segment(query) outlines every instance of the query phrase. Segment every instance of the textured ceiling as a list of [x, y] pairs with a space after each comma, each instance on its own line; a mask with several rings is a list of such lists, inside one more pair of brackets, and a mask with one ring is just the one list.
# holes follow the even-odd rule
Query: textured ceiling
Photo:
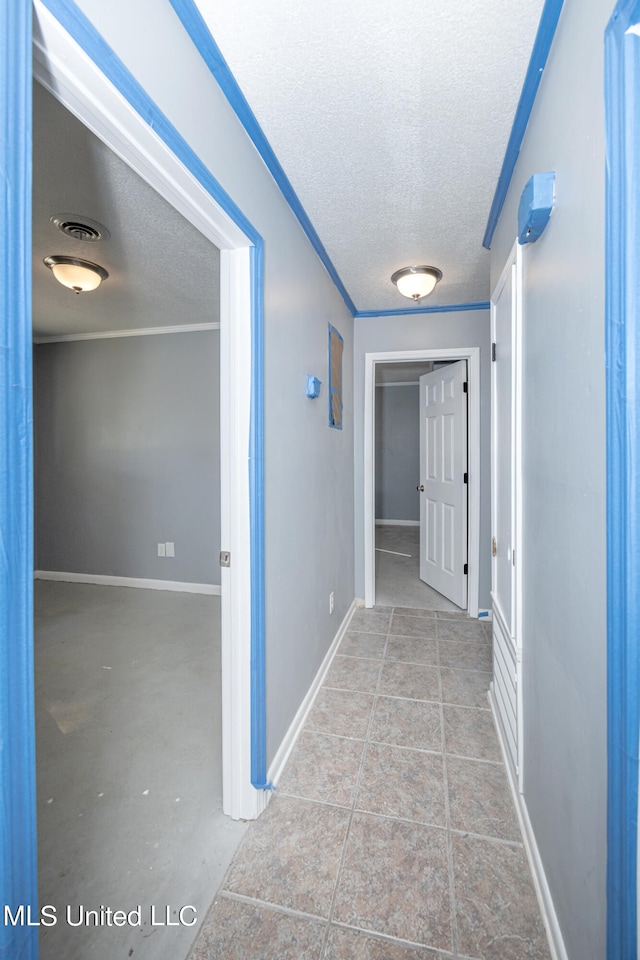
[[489, 299], [489, 256], [481, 244], [544, 0], [457, 0], [456, 4], [436, 0], [272, 0], [196, 1], [202, 15], [326, 249], [358, 310], [390, 310], [411, 304], [396, 291], [388, 278], [397, 268], [421, 262], [441, 268], [444, 278], [424, 305], [458, 304]]
[[[219, 321], [219, 251], [36, 82], [34, 92], [33, 250], [33, 305], [34, 333], [37, 337], [213, 322]], [[78, 295], [57, 283], [42, 260], [52, 254], [75, 256], [103, 265], [109, 273], [108, 279], [94, 292]], [[60, 213], [74, 213], [97, 221], [109, 229], [110, 239], [96, 243], [74, 240], [64, 235], [49, 220]]]

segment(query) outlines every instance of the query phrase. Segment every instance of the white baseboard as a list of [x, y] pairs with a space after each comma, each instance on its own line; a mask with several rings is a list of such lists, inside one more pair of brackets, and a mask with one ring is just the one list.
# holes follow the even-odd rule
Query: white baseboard
[[375, 526], [399, 526], [420, 527], [420, 521], [402, 520], [389, 520], [375, 519]]
[[272, 781], [275, 787], [294, 746], [321, 687], [323, 681], [356, 609], [357, 601], [354, 599], [345, 616], [325, 657], [280, 746], [268, 770], [267, 779]]
[[64, 572], [35, 570], [34, 579], [41, 580], [82, 583], [167, 591], [220, 596], [221, 592], [221, 585], [216, 585], [164, 580], [157, 580]]
[[518, 790], [516, 777], [510, 762], [492, 691], [490, 688], [488, 696], [514, 802], [518, 816], [525, 850], [530, 864], [534, 885], [549, 943], [552, 960], [569, 960], [556, 912], [528, 811], [525, 798]]

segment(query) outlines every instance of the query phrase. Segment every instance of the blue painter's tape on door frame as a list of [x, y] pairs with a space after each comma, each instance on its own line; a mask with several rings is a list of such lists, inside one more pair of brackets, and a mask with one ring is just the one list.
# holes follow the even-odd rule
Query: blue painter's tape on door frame
[[[0, 441], [1, 447], [0, 550], [0, 909], [9, 906], [15, 918], [20, 907], [29, 909], [34, 923], [38, 918], [36, 840], [35, 746], [33, 678], [33, 538], [31, 276], [31, 89], [31, 3], [26, 0], [0, 0], [0, 128], [3, 134], [0, 145], [0, 163], [3, 185], [0, 194], [0, 306]], [[4, 922], [0, 917], [0, 957], [36, 960], [38, 953], [38, 927]]]
[[[607, 597], [608, 671], [607, 960], [637, 960], [638, 775], [640, 663], [640, 513], [638, 500], [640, 440], [640, 325], [638, 321], [638, 280], [640, 273], [640, 171], [637, 162], [640, 152], [640, 37], [628, 30], [640, 22], [640, 0], [622, 0], [616, 6], [605, 33], [606, 202], [606, 307], [605, 330], [607, 414]], [[627, 161], [632, 157], [637, 158], [633, 167]]]

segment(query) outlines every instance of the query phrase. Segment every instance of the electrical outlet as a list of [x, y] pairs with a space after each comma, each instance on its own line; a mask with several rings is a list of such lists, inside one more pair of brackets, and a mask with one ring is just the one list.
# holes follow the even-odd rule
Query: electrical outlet
[[166, 548], [166, 557], [171, 558], [175, 557], [175, 546], [174, 542], [166, 542], [165, 546]]
[[158, 543], [157, 546], [157, 553], [158, 557], [165, 557], [166, 553], [165, 543]]
[[334, 593], [335, 592], [331, 591], [329, 597], [329, 614], [333, 613], [334, 607]]

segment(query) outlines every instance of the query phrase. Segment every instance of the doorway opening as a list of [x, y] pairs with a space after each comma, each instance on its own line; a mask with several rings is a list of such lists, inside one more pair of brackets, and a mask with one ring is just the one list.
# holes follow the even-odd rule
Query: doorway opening
[[114, 67], [108, 46], [78, 21], [64, 26], [39, 0], [34, 1], [33, 76], [59, 101], [220, 251], [220, 380], [221, 542], [234, 558], [232, 567], [221, 570], [222, 614], [221, 618], [223, 747], [223, 801], [225, 813], [236, 819], [255, 819], [269, 802], [262, 773], [266, 735], [263, 702], [264, 657], [262, 468], [263, 414], [261, 399], [262, 357], [260, 348], [262, 333], [261, 281], [262, 273], [262, 238], [154, 104], [127, 73]]
[[[229, 822], [222, 812], [220, 513], [220, 252], [38, 83], [33, 84], [33, 256], [35, 548], [34, 630], [39, 898], [63, 916], [67, 905], [124, 902], [192, 904], [201, 919], [245, 828]], [[101, 931], [100, 950], [156, 957], [187, 953], [196, 925], [177, 929], [170, 942], [152, 945], [137, 925]], [[98, 292], [77, 295], [54, 282], [42, 259], [52, 253], [96, 259], [110, 274]], [[97, 949], [92, 928], [62, 923], [39, 930], [42, 960]], [[107, 224], [104, 240], [78, 238], [86, 215], [95, 224]], [[50, 220], [62, 210], [74, 212], [70, 236]]]
[[[376, 571], [404, 565], [409, 576], [413, 579], [420, 552], [425, 553], [424, 543], [420, 550], [420, 521], [415, 519], [415, 503], [413, 504], [414, 516], [402, 524], [376, 523], [376, 505], [380, 511], [383, 503], [376, 479], [376, 440], [376, 424], [385, 402], [381, 394], [376, 401], [378, 390], [389, 391], [390, 386], [382, 387], [383, 382], [395, 384], [400, 406], [406, 403], [408, 395], [403, 397], [401, 391], [410, 391], [411, 387], [398, 385], [413, 383], [413, 390], [417, 389], [416, 380], [431, 364], [431, 368], [466, 360], [468, 417], [467, 444], [467, 515], [468, 525], [467, 548], [467, 596], [466, 609], [470, 617], [478, 617], [479, 596], [480, 454], [479, 347], [461, 348], [390, 352], [365, 355], [365, 441], [364, 502], [365, 564], [365, 607], [371, 607], [378, 603], [391, 601], [392, 593], [384, 593], [391, 585], [378, 582], [382, 589], [379, 599], [376, 592]], [[448, 609], [448, 601], [442, 597], [441, 609]], [[413, 455], [414, 470], [416, 460], [414, 448]], [[421, 485], [418, 478], [414, 487]], [[418, 446], [418, 434], [414, 443]], [[461, 610], [456, 604], [453, 609]]]

